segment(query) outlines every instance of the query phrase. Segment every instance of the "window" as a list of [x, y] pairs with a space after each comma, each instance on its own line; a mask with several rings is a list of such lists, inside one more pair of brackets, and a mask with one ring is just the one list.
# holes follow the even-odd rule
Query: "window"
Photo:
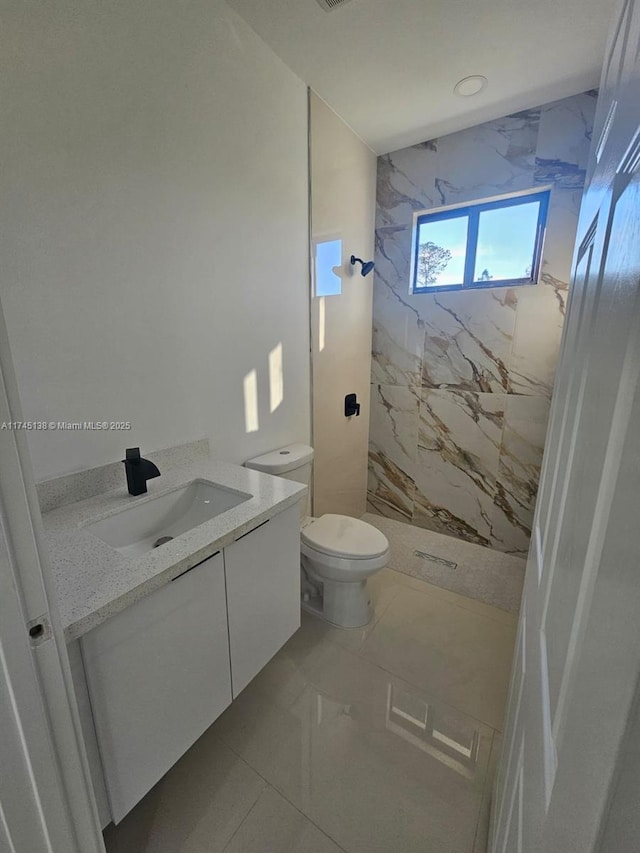
[[527, 284], [536, 284], [538, 275], [549, 199], [549, 190], [542, 192], [423, 214], [416, 219], [412, 288], [414, 293]]

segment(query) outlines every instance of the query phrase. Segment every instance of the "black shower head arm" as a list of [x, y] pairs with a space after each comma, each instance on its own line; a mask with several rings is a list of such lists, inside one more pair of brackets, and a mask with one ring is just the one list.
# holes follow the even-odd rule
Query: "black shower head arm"
[[363, 277], [369, 274], [373, 270], [375, 265], [373, 261], [368, 261], [366, 262], [361, 259], [356, 257], [355, 255], [351, 255], [350, 261], [353, 266], [356, 263], [360, 263], [362, 267], [361, 274]]

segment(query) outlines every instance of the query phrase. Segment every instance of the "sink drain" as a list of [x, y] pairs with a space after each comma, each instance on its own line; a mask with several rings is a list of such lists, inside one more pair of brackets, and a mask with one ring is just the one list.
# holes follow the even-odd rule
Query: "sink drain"
[[174, 537], [170, 536], [162, 536], [154, 543], [153, 547], [156, 548], [170, 541], [172, 541]]

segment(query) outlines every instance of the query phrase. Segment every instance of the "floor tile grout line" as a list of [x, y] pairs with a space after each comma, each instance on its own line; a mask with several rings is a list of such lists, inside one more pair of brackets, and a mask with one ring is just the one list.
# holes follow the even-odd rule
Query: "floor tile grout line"
[[[476, 717], [448, 702], [441, 700], [439, 695], [434, 694], [434, 698], [440, 703], [489, 730], [491, 738], [491, 743], [486, 768], [486, 772], [481, 791], [473, 838], [473, 847], [471, 853], [476, 853], [475, 848], [487, 786], [493, 783], [490, 777], [490, 768], [497, 735], [502, 733], [500, 729]], [[221, 735], [216, 735], [221, 742], [236, 755], [239, 760], [260, 777], [267, 787], [271, 787], [297, 811], [321, 832], [344, 853], [350, 853], [339, 844], [325, 829], [294, 803], [290, 800], [289, 796], [276, 785], [269, 781], [254, 765], [238, 752], [236, 748]], [[422, 687], [365, 657], [359, 652], [343, 646], [333, 640], [329, 636], [324, 638], [334, 647], [351, 657], [366, 660], [368, 664], [376, 669], [413, 687], [423, 693], [430, 692]], [[255, 806], [265, 789], [263, 788], [224, 849], [223, 853]], [[309, 676], [304, 676], [307, 683], [297, 695], [298, 699], [308, 685], [315, 689], [321, 689]]]
[[[424, 693], [430, 695], [429, 689], [416, 683], [407, 677], [388, 668], [364, 654], [365, 646], [374, 633], [392, 603], [396, 600], [398, 593], [396, 593], [386, 606], [362, 644], [359, 648], [354, 648], [341, 644], [333, 633], [329, 633], [321, 638], [332, 646], [350, 655], [366, 661], [368, 664]], [[502, 733], [502, 729], [492, 723], [485, 721], [442, 698], [439, 692], [434, 692], [432, 697], [440, 703], [473, 721], [489, 728], [494, 732]], [[294, 704], [304, 691], [306, 686], [310, 684], [317, 689], [321, 688], [311, 680], [308, 675], [304, 675], [307, 684], [300, 689], [290, 704]], [[317, 616], [310, 614], [312, 618], [321, 621]]]
[[[334, 630], [324, 634], [322, 638], [333, 645], [338, 646], [342, 649], [350, 651], [354, 653], [353, 649], [348, 646], [341, 643], [336, 639], [331, 639], [337, 635], [334, 633], [342, 630], [349, 631], [362, 630], [360, 629], [342, 629], [323, 620], [318, 615], [309, 613], [309, 616], [324, 625], [327, 625]], [[401, 590], [397, 590], [386, 604], [377, 617], [373, 619], [364, 627], [369, 629], [368, 633], [362, 643], [363, 646], [369, 636], [373, 631]]]
[[[368, 637], [373, 631], [401, 590], [398, 590], [386, 604], [379, 614], [363, 627], [370, 629], [363, 643], [365, 642]], [[340, 627], [331, 625], [335, 631], [348, 630], [353, 630], [351, 629], [341, 629]], [[327, 640], [331, 636], [331, 632], [326, 636]], [[320, 619], [320, 617], [316, 616], [313, 618]], [[340, 647], [347, 648], [346, 646], [342, 646]], [[352, 629], [355, 630], [362, 630], [360, 629]], [[375, 609], [374, 611], [374, 617], [375, 615]], [[330, 624], [329, 622], [324, 624]]]
[[[494, 732], [503, 733], [503, 731], [494, 724], [487, 722], [472, 714], [462, 709], [441, 697], [440, 693], [434, 691], [432, 696], [438, 703], [447, 707], [475, 722], [490, 729]], [[359, 654], [362, 659], [375, 666], [384, 672], [420, 691], [429, 695], [430, 691], [422, 686], [408, 679], [406, 676], [397, 674], [378, 663], [363, 655]]]
[[323, 828], [293, 802], [289, 798], [279, 787], [271, 782], [256, 768], [248, 761], [230, 744], [220, 736], [218, 736], [225, 746], [229, 749], [250, 769], [265, 783], [265, 787], [262, 788], [256, 800], [249, 810], [223, 850], [222, 853], [226, 850], [231, 842], [254, 808], [267, 787], [271, 788], [275, 791], [290, 805], [301, 815], [321, 832], [344, 853], [350, 853], [341, 845]]
[[[517, 630], [518, 621], [517, 620], [512, 624], [507, 624], [507, 622], [486, 614], [480, 613], [469, 607], [447, 599], [445, 596], [439, 599], [450, 605], [480, 618], [485, 619], [494, 624], [497, 624], [515, 631]], [[432, 594], [429, 590], [425, 591], [415, 589], [411, 587], [406, 587], [404, 591], [415, 592], [420, 595], [429, 597], [431, 595], [438, 598], [437, 593]]]
[[[297, 806], [281, 788], [271, 782], [228, 743], [223, 740], [222, 742], [244, 763], [264, 781], [265, 785], [259, 795], [222, 851], [224, 853], [228, 848], [231, 842], [254, 808], [268, 786], [279, 794], [282, 798], [332, 842], [343, 853], [351, 853], [337, 841], [337, 840], [310, 816]], [[473, 846], [470, 853], [475, 853], [475, 844], [482, 808], [484, 795], [488, 781], [488, 774], [484, 782], [480, 797], [479, 810], [474, 833]], [[492, 749], [496, 730], [492, 729]], [[490, 750], [487, 768], [488, 769], [491, 756]]]
[[[513, 622], [482, 613], [472, 607], [449, 600], [446, 596], [439, 597], [437, 593], [433, 593], [429, 590], [425, 591], [415, 589], [411, 587], [406, 587], [407, 590], [414, 591], [420, 595], [427, 596], [432, 595], [447, 603], [464, 611], [488, 620], [493, 623], [501, 625], [508, 628], [517, 629], [518, 619], [515, 615]], [[490, 607], [493, 605], [486, 605], [485, 606]], [[457, 592], [452, 594], [458, 595]]]
[[[438, 597], [454, 606], [497, 623], [513, 627], [517, 626], [519, 615], [499, 608], [478, 599], [474, 599], [463, 595], [457, 592], [426, 581], [421, 581], [413, 576], [407, 575], [415, 581], [422, 582], [429, 585], [429, 589], [424, 591], [407, 586], [406, 588], [418, 592], [422, 595], [431, 595]], [[475, 604], [469, 604], [453, 601], [446, 595], [441, 595], [437, 592], [433, 592], [431, 588], [462, 598], [467, 598]], [[489, 608], [495, 608], [505, 615], [503, 617], [481, 612], [477, 606]]]
[[[224, 744], [235, 756], [265, 783], [253, 804], [221, 852], [225, 853], [231, 842], [254, 808], [267, 787], [271, 787], [275, 791], [300, 814], [312, 824], [344, 853], [351, 853], [309, 815], [296, 805], [279, 786], [271, 782], [225, 738], [221, 735], [216, 735], [220, 742]], [[491, 744], [487, 761], [486, 773], [479, 799], [478, 814], [476, 819], [471, 853], [476, 853], [475, 847], [487, 785], [492, 784], [490, 777], [490, 768], [497, 735], [503, 733], [497, 729], [448, 703], [443, 703], [448, 707], [462, 714], [474, 722], [479, 723], [490, 730], [491, 736]], [[390, 675], [395, 675], [388, 670], [370, 661], [366, 661], [377, 668]], [[354, 657], [358, 657], [357, 653], [341, 647], [341, 651], [345, 651]], [[313, 683], [309, 681], [309, 685], [318, 689]], [[407, 680], [394, 676], [405, 682]], [[425, 692], [422, 688], [416, 688]]]
[[[408, 578], [416, 584], [424, 585], [426, 589], [422, 590], [402, 580], [396, 582], [401, 589], [414, 591], [427, 596], [431, 595], [467, 611], [505, 625], [509, 623], [512, 627], [517, 627], [519, 615], [503, 610], [487, 603], [448, 589], [409, 574], [393, 567], [388, 566], [384, 569], [390, 571], [402, 578]], [[504, 616], [498, 617], [478, 612], [478, 608], [491, 608], [500, 611]], [[468, 599], [471, 604], [461, 603], [451, 600], [448, 596], [455, 596], [462, 599]], [[439, 591], [445, 593], [443, 596]]]
[[[371, 664], [419, 690], [425, 693], [429, 693], [429, 690], [416, 683], [406, 676], [395, 672], [382, 665], [365, 654], [365, 649], [378, 627], [382, 620], [382, 616], [368, 635], [360, 648], [355, 651], [342, 646], [341, 647]], [[434, 691], [434, 696], [438, 701], [477, 722], [479, 722], [495, 731], [502, 733], [502, 729], [497, 727], [495, 724], [484, 721], [472, 714], [470, 714], [450, 702], [440, 698], [440, 694]], [[394, 598], [387, 606], [385, 613], [396, 599]], [[497, 621], [489, 619], [493, 622]]]
[[[292, 698], [287, 702], [287, 708], [293, 707], [298, 700], [302, 695], [308, 684], [306, 683], [301, 686], [301, 687], [296, 689], [294, 694]], [[269, 694], [267, 691], [258, 691], [264, 693], [266, 698], [268, 698]], [[268, 701], [272, 702], [270, 699]]]
[[[468, 596], [464, 596], [460, 593], [448, 589], [416, 577], [393, 567], [387, 565], [387, 569], [403, 576], [410, 578], [415, 582], [424, 584], [435, 589], [440, 589], [452, 595], [458, 596], [462, 598], [469, 598], [469, 600], [485, 607], [492, 607], [499, 610], [514, 619], [514, 623], [513, 627], [517, 627], [519, 613], [515, 614], [508, 611], [503, 611], [499, 608], [478, 599], [474, 599]], [[480, 614], [471, 606], [448, 600], [447, 596], [442, 596], [442, 600], [446, 600], [452, 605], [484, 617], [494, 622], [501, 624], [506, 625], [506, 621], [487, 614]], [[415, 591], [423, 595], [430, 595], [430, 588], [425, 591], [417, 589]], [[408, 585], [403, 585], [408, 589], [414, 589]], [[433, 595], [438, 596], [438, 593], [432, 593]]]
[[[365, 626], [367, 629], [371, 623], [371, 628], [363, 642], [364, 643], [368, 637], [373, 631], [384, 615], [393, 601], [396, 599], [400, 592], [400, 590], [397, 590], [390, 599], [376, 618], [373, 619], [372, 622]], [[339, 627], [337, 630], [341, 630]], [[375, 609], [374, 614], [375, 616]]]
[[[353, 656], [358, 657], [390, 676], [426, 694], [430, 694], [430, 691], [422, 686], [412, 681], [405, 676], [394, 672], [381, 664], [364, 655], [361, 650], [355, 651], [339, 644], [327, 637], [327, 641], [341, 650]], [[490, 729], [494, 732], [502, 733], [502, 729], [497, 728], [494, 724], [487, 722], [441, 698], [440, 694], [433, 692], [433, 697], [437, 702], [466, 717], [472, 721], [480, 724]], [[309, 684], [319, 690], [317, 685], [310, 681]]]
[[[285, 792], [276, 785], [270, 782], [255, 768], [249, 764], [248, 766], [265, 781], [266, 786], [273, 788], [279, 794], [294, 808], [337, 846], [344, 853], [350, 853], [346, 849], [339, 844], [331, 835], [293, 802], [289, 798]], [[487, 768], [484, 780], [479, 794], [478, 813], [476, 817], [471, 850], [470, 853], [475, 853], [475, 847], [478, 830], [482, 814], [482, 809], [487, 785], [490, 784], [489, 771], [496, 730], [491, 729], [491, 744], [487, 761]], [[263, 787], [260, 796], [265, 791]]]
[[[431, 696], [430, 691], [422, 686], [412, 681], [405, 676], [394, 672], [368, 657], [363, 654], [361, 650], [354, 650], [342, 645], [328, 636], [323, 638], [332, 645], [341, 651], [365, 661], [370, 665], [423, 693]], [[503, 734], [502, 730], [493, 724], [487, 722], [441, 698], [439, 693], [434, 692], [432, 696], [438, 703], [466, 717], [470, 720], [483, 726], [491, 730], [492, 733], [496, 733]], [[304, 675], [308, 682], [307, 686], [311, 686], [316, 689], [320, 689], [320, 687], [312, 681], [308, 675]], [[301, 695], [305, 688], [303, 688], [297, 698]]]
[[[398, 587], [375, 620], [362, 645], [355, 649], [343, 645], [330, 633], [324, 637], [332, 647], [336, 647], [342, 652], [355, 659], [366, 660], [368, 664], [383, 673], [409, 685], [423, 693], [430, 693], [425, 688], [400, 675], [372, 660], [363, 653], [364, 647], [391, 606], [402, 590], [415, 591], [422, 595], [429, 595], [430, 589], [417, 590], [409, 584], [398, 583]], [[264, 786], [225, 846], [226, 851], [233, 839], [253, 810], [262, 795], [269, 786], [274, 790], [301, 815], [314, 826], [343, 852], [348, 853], [333, 837], [293, 802], [289, 798], [278, 786], [273, 784], [255, 767], [246, 759], [222, 736], [217, 735], [220, 741], [224, 743], [239, 760], [250, 769], [264, 782]], [[490, 730], [491, 740], [487, 769], [481, 792], [473, 839], [473, 853], [476, 845], [487, 789], [491, 782], [489, 770], [495, 746], [496, 736], [501, 730], [448, 702], [443, 702], [437, 693], [433, 695], [435, 699], [474, 722]], [[302, 695], [307, 686], [320, 689], [309, 676], [305, 676], [306, 684], [297, 691], [293, 703]], [[442, 600], [468, 612], [475, 612], [470, 608], [449, 600], [444, 596]], [[418, 583], [429, 583], [394, 569], [389, 569]], [[504, 625], [506, 624], [487, 615], [475, 613], [491, 621]]]
[[[222, 850], [221, 853], [225, 853], [228, 849], [237, 834], [255, 808], [260, 799], [269, 783], [253, 768], [240, 756], [232, 750], [231, 751], [248, 767], [260, 777], [265, 784], [259, 792], [257, 797], [250, 807], [247, 812], [234, 831]], [[225, 746], [230, 749], [230, 748], [226, 743]]]

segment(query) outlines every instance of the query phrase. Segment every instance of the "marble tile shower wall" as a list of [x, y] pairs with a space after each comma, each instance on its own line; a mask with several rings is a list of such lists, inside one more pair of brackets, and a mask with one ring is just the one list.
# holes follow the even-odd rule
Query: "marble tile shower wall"
[[[378, 163], [368, 504], [370, 511], [508, 552], [527, 552], [565, 308], [575, 235], [596, 103], [596, 92], [588, 92], [379, 157]], [[540, 282], [535, 286], [415, 295], [409, 293], [411, 244], [414, 212], [548, 185], [552, 188]]]

